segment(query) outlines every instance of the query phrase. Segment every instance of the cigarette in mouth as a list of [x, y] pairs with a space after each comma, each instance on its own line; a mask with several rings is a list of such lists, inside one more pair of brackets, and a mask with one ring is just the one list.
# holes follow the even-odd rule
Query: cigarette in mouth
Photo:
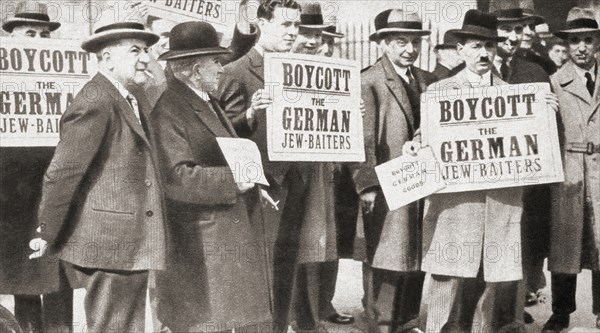
[[144, 73], [148, 76], [153, 79], [155, 78], [153, 74], [148, 70], [144, 70]]

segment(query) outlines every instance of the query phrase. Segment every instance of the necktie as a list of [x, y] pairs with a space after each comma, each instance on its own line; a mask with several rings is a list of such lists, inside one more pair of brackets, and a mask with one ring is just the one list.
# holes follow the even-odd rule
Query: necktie
[[406, 74], [409, 80], [409, 85], [413, 91], [417, 93], [418, 94], [422, 93], [421, 92], [420, 86], [418, 85], [411, 72], [410, 69], [407, 69]]
[[133, 110], [136, 117], [141, 124], [140, 117], [138, 103], [136, 99], [133, 95], [129, 94], [126, 98]]
[[504, 60], [500, 68], [500, 73], [502, 77], [503, 80], [508, 80], [509, 72], [510, 69], [506, 61], [507, 60]]
[[411, 69], [407, 69], [406, 74], [409, 80], [409, 88], [413, 91], [409, 98], [413, 107], [414, 124], [415, 128], [420, 128], [420, 111], [419, 113], [420, 105], [420, 101], [421, 89], [419, 85], [414, 78], [410, 70]]
[[586, 87], [591, 96], [593, 97], [595, 86], [595, 84], [589, 71], [585, 73], [585, 78], [587, 79], [586, 83]]

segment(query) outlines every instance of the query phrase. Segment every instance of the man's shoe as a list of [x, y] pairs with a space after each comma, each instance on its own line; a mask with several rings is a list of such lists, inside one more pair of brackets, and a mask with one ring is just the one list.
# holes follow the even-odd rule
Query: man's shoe
[[542, 333], [558, 333], [562, 330], [569, 327], [569, 324], [570, 320], [569, 315], [561, 315], [553, 314], [548, 321], [547, 321], [542, 330]]
[[354, 317], [350, 315], [346, 314], [343, 314], [337, 313], [330, 316], [326, 319], [327, 321], [332, 323], [342, 325], [346, 325], [353, 324], [354, 322]]

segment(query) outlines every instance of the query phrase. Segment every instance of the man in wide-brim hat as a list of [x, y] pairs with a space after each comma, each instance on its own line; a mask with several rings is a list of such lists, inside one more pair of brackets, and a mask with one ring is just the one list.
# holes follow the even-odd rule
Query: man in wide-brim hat
[[[47, 252], [71, 266], [84, 281], [87, 294], [84, 299], [88, 332], [108, 332], [116, 329], [125, 332], [143, 332], [145, 328], [145, 309], [148, 272], [165, 268], [166, 254], [166, 236], [163, 215], [161, 182], [153, 145], [155, 141], [152, 128], [148, 126], [150, 107], [143, 97], [131, 93], [148, 81], [147, 68], [149, 60], [148, 48], [159, 40], [158, 36], [144, 30], [143, 25], [135, 23], [113, 23], [100, 27], [80, 45], [84, 50], [95, 54], [98, 59], [98, 72], [79, 92], [62, 116], [60, 139], [44, 180], [38, 216], [41, 230], [41, 239], [35, 239], [39, 249], [31, 256], [42, 256]], [[79, 246], [93, 246], [93, 256]]]
[[17, 4], [16, 11], [13, 17], [6, 20], [2, 25], [3, 30], [11, 34], [12, 37], [29, 37], [50, 38], [51, 32], [57, 30], [61, 25], [60, 23], [51, 21], [48, 14], [47, 5], [42, 3], [26, 1], [22, 1]]
[[167, 271], [157, 273], [157, 316], [172, 332], [228, 332], [232, 329], [241, 330], [244, 325], [259, 325], [253, 331], [268, 331], [270, 327], [259, 326], [271, 322], [266, 258], [261, 250], [250, 260], [220, 260], [220, 255], [211, 256], [206, 244], [256, 244], [265, 247], [262, 220], [252, 221], [249, 211], [259, 210], [258, 190], [254, 183], [236, 182], [215, 138], [220, 137], [237, 138], [236, 132], [214, 97], [223, 68], [219, 61], [221, 55], [231, 52], [220, 45], [216, 30], [207, 22], [185, 22], [172, 28], [168, 51], [160, 56], [158, 60], [166, 60], [174, 75], [168, 79], [167, 88], [158, 101], [152, 114], [152, 125], [156, 130], [161, 174], [165, 177], [168, 222], [172, 239], [172, 253]]
[[548, 268], [551, 272], [552, 298], [552, 316], [544, 326], [544, 332], [558, 332], [569, 326], [570, 314], [576, 310], [576, 289], [577, 275], [584, 269], [592, 270], [592, 310], [596, 317], [596, 322], [590, 325], [600, 329], [600, 236], [600, 147], [600, 62], [595, 56], [600, 44], [600, 29], [593, 10], [575, 7], [569, 12], [565, 26], [554, 34], [566, 42], [570, 58], [551, 78], [552, 87], [558, 96], [560, 108], [559, 117], [559, 135], [564, 143], [561, 148], [565, 181], [552, 187], [552, 212], [548, 261]]
[[365, 104], [364, 128], [366, 163], [356, 166], [354, 181], [364, 215], [364, 232], [367, 251], [363, 268], [365, 312], [371, 326], [368, 332], [420, 332], [418, 320], [424, 276], [421, 270], [421, 239], [420, 202], [416, 202], [393, 211], [388, 208], [373, 167], [400, 156], [403, 144], [412, 139], [416, 130], [420, 125], [420, 94], [437, 78], [431, 73], [417, 68], [414, 64], [420, 53], [423, 36], [429, 35], [430, 31], [424, 30], [420, 17], [416, 14], [399, 9], [390, 9], [377, 15], [374, 22], [376, 31], [370, 36], [371, 40], [383, 46], [384, 54], [374, 65], [363, 71], [361, 78], [362, 97]]

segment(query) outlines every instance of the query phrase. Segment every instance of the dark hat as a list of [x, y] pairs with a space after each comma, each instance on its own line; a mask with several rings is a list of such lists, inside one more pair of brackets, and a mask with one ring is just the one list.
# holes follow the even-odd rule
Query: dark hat
[[595, 19], [595, 14], [593, 10], [586, 8], [573, 7], [569, 12], [566, 23], [564, 29], [558, 31], [553, 34], [560, 38], [564, 39], [568, 39], [569, 35], [580, 33], [584, 33], [591, 32], [600, 33], [598, 23]]
[[431, 34], [431, 32], [427, 30], [423, 30], [422, 22], [420, 18], [416, 13], [410, 12], [406, 12], [401, 9], [391, 9], [382, 12], [377, 15], [374, 21], [376, 31], [368, 38], [372, 41], [377, 41], [383, 35], [390, 33], [409, 33], [423, 36]]
[[494, 13], [496, 16], [499, 23], [506, 22], [512, 23], [525, 22], [531, 22], [536, 25], [542, 24], [546, 21], [543, 17], [531, 14], [527, 14], [522, 8], [508, 8], [506, 9], [500, 9], [495, 11]]
[[117, 22], [119, 23], [114, 23], [103, 26], [95, 30], [95, 33], [84, 39], [81, 45], [81, 48], [88, 52], [96, 53], [102, 49], [109, 42], [121, 39], [137, 39], [145, 41], [148, 46], [152, 46], [159, 40], [159, 36], [155, 34], [145, 30], [143, 25], [139, 23], [129, 22]]
[[443, 38], [443, 43], [438, 44], [434, 47], [434, 51], [436, 51], [440, 49], [456, 49], [458, 41], [454, 33], [458, 30], [456, 29], [451, 29], [447, 31], [446, 31]]
[[345, 35], [342, 33], [336, 31], [336, 27], [333, 25], [330, 26], [325, 28], [322, 33], [323, 37], [336, 38], [343, 38]]
[[304, 28], [319, 29], [323, 29], [331, 25], [326, 23], [325, 25], [320, 4], [315, 2], [310, 2], [306, 3], [301, 3], [301, 18], [300, 27]]
[[194, 22], [187, 22], [176, 25], [171, 31], [169, 43], [169, 50], [160, 56], [157, 60], [173, 60], [202, 55], [215, 55], [232, 53], [227, 48], [221, 47], [218, 35], [214, 27], [210, 24], [206, 22], [192, 21]]
[[26, 1], [22, 1], [17, 4], [15, 16], [8, 19], [2, 24], [2, 29], [9, 33], [11, 33], [15, 27], [22, 25], [43, 25], [48, 26], [50, 31], [54, 31], [62, 25], [57, 22], [51, 22], [47, 12], [47, 5], [40, 3], [29, 3]]
[[466, 12], [463, 22], [462, 28], [453, 32], [454, 35], [458, 37], [463, 37], [479, 39], [500, 42], [506, 40], [506, 38], [498, 36], [497, 28], [498, 22], [496, 16], [492, 14], [487, 14], [475, 9], [471, 9]]

